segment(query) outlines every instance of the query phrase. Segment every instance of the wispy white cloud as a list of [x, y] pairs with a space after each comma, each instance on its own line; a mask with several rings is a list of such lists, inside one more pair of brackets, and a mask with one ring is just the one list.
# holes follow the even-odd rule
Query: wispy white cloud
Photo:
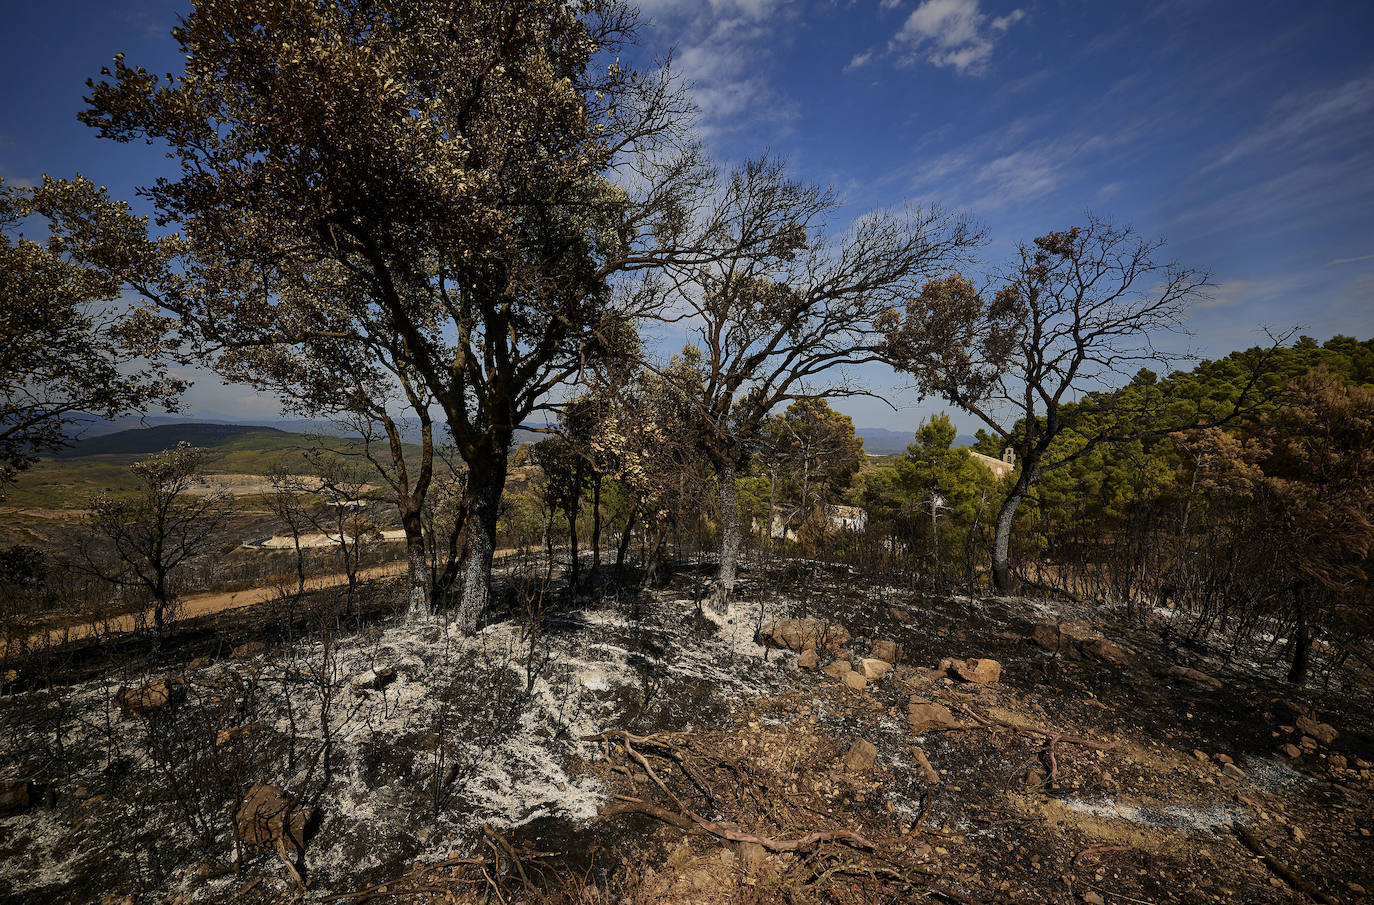
[[874, 58], [874, 51], [866, 51], [855, 55], [847, 64], [844, 68], [843, 72], [849, 72], [861, 68], [870, 64]]
[[1329, 152], [1341, 146], [1374, 139], [1374, 73], [1369, 73], [1336, 85], [1289, 93], [1278, 100], [1260, 126], [1239, 138], [1226, 152], [1202, 171], [1208, 172], [1253, 155], [1278, 152]]
[[906, 19], [901, 28], [889, 43], [889, 50], [898, 55], [899, 65], [911, 65], [923, 61], [939, 67], [951, 67], [961, 73], [982, 73], [993, 56], [997, 40], [1014, 25], [1026, 17], [1025, 10], [1019, 9], [991, 19], [980, 8], [979, 0], [924, 0]]
[[956, 150], [949, 151], [893, 174], [893, 178], [923, 197], [938, 197], [949, 203], [986, 213], [1033, 202], [1073, 187], [1084, 203], [1095, 196], [1100, 201], [1112, 197], [1123, 185], [1111, 182], [1094, 189], [1079, 185], [1108, 152], [1118, 154], [1150, 128], [1148, 119], [1132, 120], [1101, 132], [1070, 132], [1046, 136], [1046, 123], [1038, 117], [1015, 119], [994, 130], [966, 141]]
[[1328, 262], [1328, 266], [1333, 265], [1340, 265], [1361, 262], [1369, 260], [1374, 260], [1374, 253], [1359, 256], [1334, 259]]
[[689, 85], [700, 111], [702, 131], [708, 136], [758, 127], [771, 128], [796, 118], [799, 107], [772, 86], [766, 63], [780, 23], [788, 20], [792, 0], [650, 0], [640, 3], [641, 12], [654, 21], [662, 33], [673, 35], [677, 44], [674, 68]]

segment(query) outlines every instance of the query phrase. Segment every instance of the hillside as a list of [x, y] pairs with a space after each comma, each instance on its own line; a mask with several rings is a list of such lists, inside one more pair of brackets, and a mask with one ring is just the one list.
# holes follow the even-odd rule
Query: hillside
[[145, 455], [159, 452], [185, 442], [197, 447], [216, 448], [232, 443], [280, 448], [280, 442], [289, 437], [297, 441], [305, 438], [276, 428], [247, 425], [197, 422], [160, 424], [148, 427], [122, 430], [112, 433], [80, 440], [68, 448], [57, 453], [55, 458], [68, 459], [102, 455]]

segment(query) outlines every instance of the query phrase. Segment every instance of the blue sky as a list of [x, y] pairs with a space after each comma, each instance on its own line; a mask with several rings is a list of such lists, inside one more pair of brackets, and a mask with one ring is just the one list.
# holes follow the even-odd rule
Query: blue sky
[[[1212, 298], [1194, 310], [1188, 336], [1173, 345], [1213, 356], [1261, 341], [1260, 325], [1301, 326], [1310, 336], [1374, 335], [1374, 3], [1156, 2], [949, 0], [646, 0], [645, 53], [675, 49], [676, 62], [702, 106], [702, 131], [713, 154], [735, 162], [769, 149], [788, 158], [805, 178], [835, 185], [846, 200], [845, 216], [910, 200], [967, 210], [988, 229], [990, 262], [1004, 259], [1015, 241], [1072, 225], [1089, 209], [1167, 239], [1171, 256], [1214, 273]], [[15, 39], [0, 64], [0, 176], [21, 182], [79, 171], [125, 197], [167, 165], [158, 149], [101, 142], [75, 119], [87, 79], [118, 51], [155, 72], [178, 68], [177, 49], [166, 32], [185, 4], [158, 0], [106, 3], [55, 0], [9, 4], [0, 13], [0, 28]], [[930, 410], [879, 368], [863, 374], [900, 412], [868, 399], [840, 404], [860, 425], [910, 429]], [[189, 399], [190, 409], [246, 416], [271, 412], [271, 401], [203, 377]]]

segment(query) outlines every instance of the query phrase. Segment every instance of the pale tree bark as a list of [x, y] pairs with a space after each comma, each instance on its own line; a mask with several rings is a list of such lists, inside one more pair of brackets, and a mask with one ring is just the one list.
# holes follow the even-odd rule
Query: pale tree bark
[[738, 509], [736, 478], [736, 467], [732, 464], [725, 464], [718, 469], [718, 478], [721, 509], [721, 549], [718, 582], [710, 600], [710, 609], [717, 615], [723, 615], [727, 612], [729, 599], [736, 581], [738, 561], [742, 538]]
[[430, 613], [431, 590], [429, 582], [429, 574], [428, 561], [419, 512], [404, 513], [402, 518], [407, 552], [407, 620], [412, 622], [426, 619]]
[[1014, 588], [1010, 562], [1010, 543], [1016, 512], [1023, 498], [1021, 492], [1014, 492], [1007, 497], [999, 511], [996, 522], [992, 552], [993, 588], [1002, 593], [1011, 593]]

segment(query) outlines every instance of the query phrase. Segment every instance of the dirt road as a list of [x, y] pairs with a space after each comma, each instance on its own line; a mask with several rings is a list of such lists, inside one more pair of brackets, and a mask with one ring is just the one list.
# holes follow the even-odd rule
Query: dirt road
[[[182, 598], [177, 620], [184, 620], [250, 606], [271, 600], [281, 590], [275, 584], [230, 592], [211, 592], [187, 596]], [[56, 644], [79, 640], [96, 633], [119, 633], [132, 631], [137, 627], [135, 614], [129, 613], [108, 621], [91, 621], [44, 629], [29, 635], [29, 643], [40, 645], [45, 642]], [[406, 571], [406, 562], [398, 561], [360, 569], [357, 578], [362, 581], [399, 575]], [[343, 573], [336, 573], [306, 579], [307, 592], [347, 585], [347, 576]], [[497, 562], [520, 551], [512, 548], [495, 551], [494, 558]], [[0, 639], [0, 657], [5, 653], [6, 645], [4, 639]]]
[[[278, 586], [257, 587], [231, 592], [214, 592], [190, 595], [182, 599], [177, 619], [188, 619], [250, 606], [268, 601], [279, 593]], [[30, 644], [42, 644], [45, 638], [54, 644], [83, 639], [97, 632], [118, 633], [132, 631], [137, 627], [135, 614], [129, 613], [106, 622], [87, 622], [46, 629], [33, 633], [29, 638]], [[400, 561], [361, 569], [357, 574], [360, 581], [403, 574], [407, 563]], [[312, 591], [347, 585], [347, 576], [343, 572], [306, 579], [306, 589]], [[0, 638], [0, 656], [5, 652], [5, 642]]]

